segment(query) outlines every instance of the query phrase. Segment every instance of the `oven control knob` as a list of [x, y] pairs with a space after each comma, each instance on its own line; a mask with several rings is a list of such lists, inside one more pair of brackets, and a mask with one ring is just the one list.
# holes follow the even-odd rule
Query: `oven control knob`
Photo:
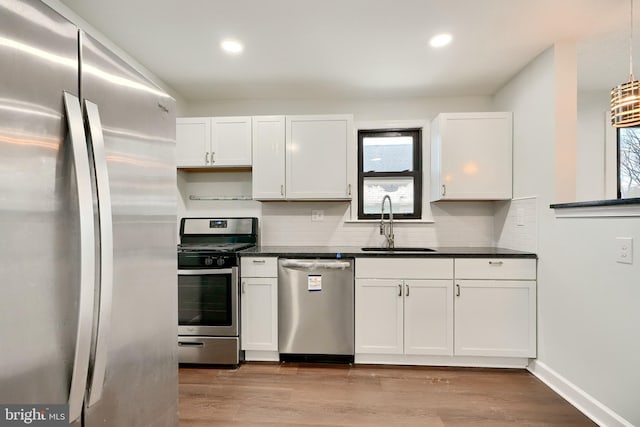
[[209, 266], [213, 264], [213, 258], [209, 257], [205, 258], [204, 261], [205, 265]]
[[219, 266], [223, 266], [224, 264], [224, 259], [223, 257], [219, 257], [218, 259], [217, 257], [217, 265]]

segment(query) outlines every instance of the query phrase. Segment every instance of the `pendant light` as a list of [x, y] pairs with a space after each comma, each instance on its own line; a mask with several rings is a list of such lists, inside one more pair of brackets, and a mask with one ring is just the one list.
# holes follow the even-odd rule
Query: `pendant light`
[[628, 127], [640, 125], [640, 81], [635, 80], [633, 73], [633, 63], [632, 59], [633, 41], [633, 0], [630, 0], [630, 13], [631, 17], [630, 22], [629, 61], [630, 67], [630, 74], [629, 81], [619, 85], [611, 90], [611, 123], [615, 128]]

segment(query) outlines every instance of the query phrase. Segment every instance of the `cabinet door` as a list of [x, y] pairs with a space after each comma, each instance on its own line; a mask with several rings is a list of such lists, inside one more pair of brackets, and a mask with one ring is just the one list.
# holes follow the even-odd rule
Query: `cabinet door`
[[432, 173], [437, 175], [433, 181], [431, 200], [491, 200], [510, 199], [512, 195], [512, 129], [510, 113], [448, 113], [439, 115], [433, 128], [432, 143]]
[[536, 281], [462, 280], [455, 280], [455, 355], [510, 357], [536, 357]]
[[356, 279], [355, 312], [355, 353], [384, 354], [403, 354], [403, 299], [402, 280]]
[[252, 130], [253, 138], [252, 144], [253, 156], [252, 179], [253, 198], [257, 200], [276, 200], [285, 198], [285, 121], [284, 116], [262, 116], [253, 118]]
[[211, 166], [251, 166], [252, 162], [252, 152], [251, 117], [217, 117], [212, 119], [212, 131]]
[[350, 198], [347, 169], [348, 165], [347, 156], [348, 143], [352, 139], [353, 127], [353, 121], [352, 116], [287, 116], [286, 121], [286, 194], [288, 199], [345, 199]]
[[451, 356], [453, 352], [453, 280], [405, 280], [404, 285], [404, 350], [405, 354], [434, 355], [446, 355]]
[[241, 280], [241, 349], [248, 350], [278, 351], [277, 323], [277, 278], [243, 278]]
[[176, 159], [177, 167], [198, 167], [207, 166], [210, 158], [211, 126], [211, 118], [198, 117], [196, 118], [176, 118]]

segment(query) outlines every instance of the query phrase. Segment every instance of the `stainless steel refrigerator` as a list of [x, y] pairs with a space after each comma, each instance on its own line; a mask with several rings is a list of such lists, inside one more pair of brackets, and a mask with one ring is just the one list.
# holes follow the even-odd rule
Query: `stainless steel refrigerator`
[[0, 404], [69, 404], [70, 423], [75, 425], [156, 426], [177, 425], [177, 329], [175, 115], [175, 101], [118, 57], [41, 2], [33, 0], [0, 0]]

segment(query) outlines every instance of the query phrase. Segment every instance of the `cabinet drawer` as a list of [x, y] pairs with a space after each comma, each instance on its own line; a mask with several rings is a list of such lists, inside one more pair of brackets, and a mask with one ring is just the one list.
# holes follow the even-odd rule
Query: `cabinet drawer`
[[455, 259], [455, 279], [492, 279], [531, 280], [536, 280], [536, 259], [516, 259], [494, 258], [471, 258], [467, 259]]
[[400, 258], [357, 258], [355, 264], [355, 274], [356, 278], [403, 279], [448, 279], [453, 278], [453, 259]]
[[277, 277], [277, 257], [241, 257], [241, 277]]

